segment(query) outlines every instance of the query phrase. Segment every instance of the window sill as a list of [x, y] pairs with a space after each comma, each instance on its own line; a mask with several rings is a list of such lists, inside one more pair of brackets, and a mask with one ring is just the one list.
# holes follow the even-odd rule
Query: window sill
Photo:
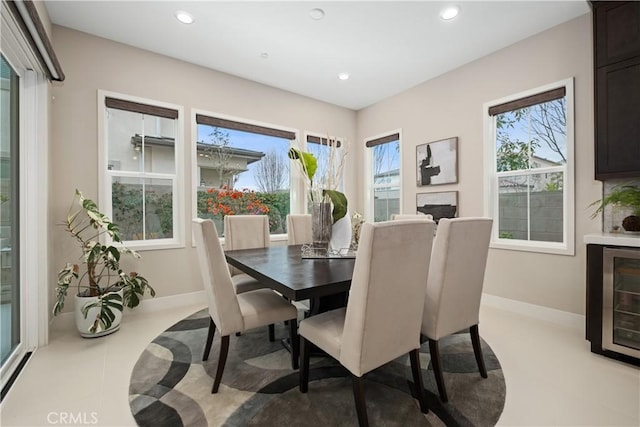
[[[288, 240], [288, 235], [286, 234], [273, 234], [275, 235], [270, 235], [270, 242], [287, 242]], [[224, 237], [219, 237], [219, 241], [224, 248], [225, 242], [225, 241]], [[195, 247], [195, 242], [193, 242], [192, 246]]]
[[569, 247], [563, 243], [550, 243], [536, 242], [517, 240], [508, 240], [502, 239], [500, 240], [495, 240], [491, 241], [490, 246], [491, 249], [498, 249], [518, 251], [531, 252], [547, 254], [571, 256], [575, 256], [575, 251], [573, 247]]
[[122, 242], [122, 246], [124, 246], [137, 252], [152, 250], [179, 249], [186, 247], [184, 243], [172, 240], [166, 241], [128, 241]]

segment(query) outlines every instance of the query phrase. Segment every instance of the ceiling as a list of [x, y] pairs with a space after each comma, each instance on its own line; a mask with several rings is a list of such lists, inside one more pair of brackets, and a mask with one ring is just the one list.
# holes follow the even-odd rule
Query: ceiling
[[[318, 2], [309, 0], [277, 2], [212, 1], [46, 1], [46, 6], [53, 23], [158, 53], [354, 110], [358, 110], [544, 30], [589, 12], [587, 1], [455, 1], [460, 8], [460, 16], [450, 21], [441, 20], [438, 13], [451, 2], [415, 1], [348, 1]], [[187, 11], [196, 19], [190, 26], [178, 22], [174, 15], [177, 10]], [[324, 18], [316, 21], [309, 14], [314, 7], [324, 10]], [[350, 73], [347, 81], [337, 79], [340, 72]]]

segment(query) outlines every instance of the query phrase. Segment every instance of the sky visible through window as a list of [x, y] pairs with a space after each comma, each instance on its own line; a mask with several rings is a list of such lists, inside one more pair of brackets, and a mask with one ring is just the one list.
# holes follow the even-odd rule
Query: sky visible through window
[[388, 173], [394, 171], [399, 171], [400, 166], [399, 145], [399, 141], [393, 141], [385, 144], [378, 145], [374, 147], [374, 160], [373, 171], [374, 177], [391, 175]]
[[[264, 153], [268, 153], [274, 151], [281, 155], [286, 157], [289, 147], [289, 141], [285, 139], [281, 138], [240, 131], [220, 128], [229, 136], [229, 147], [239, 148]], [[255, 175], [258, 162], [255, 162], [248, 165], [248, 170], [239, 174], [234, 187], [237, 189], [248, 189], [258, 191], [259, 189], [255, 179]], [[208, 125], [198, 125], [198, 142], [213, 143], [214, 139], [211, 134], [213, 128]], [[284, 190], [288, 189], [289, 185], [289, 181], [287, 178]]]
[[534, 140], [533, 156], [559, 164], [566, 163], [567, 148], [566, 137], [566, 100], [562, 98], [516, 111], [512, 111], [501, 114], [498, 119], [507, 124], [498, 129], [497, 148], [504, 144], [505, 140], [516, 142], [528, 143]]

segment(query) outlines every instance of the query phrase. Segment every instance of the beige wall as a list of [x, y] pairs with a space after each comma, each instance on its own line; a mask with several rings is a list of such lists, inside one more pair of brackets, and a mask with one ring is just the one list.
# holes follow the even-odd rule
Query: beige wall
[[[584, 314], [586, 250], [581, 238], [584, 234], [601, 230], [599, 221], [590, 219], [589, 203], [601, 197], [601, 184], [594, 180], [592, 34], [590, 15], [587, 14], [487, 56], [358, 112], [358, 140], [361, 147], [363, 138], [397, 128], [402, 128], [403, 162], [403, 211], [412, 213], [415, 209], [415, 196], [417, 192], [458, 190], [460, 216], [483, 215], [483, 103], [574, 76], [575, 90], [576, 214], [576, 256], [560, 256], [494, 249], [490, 251], [484, 292], [502, 297], [580, 314]], [[422, 190], [415, 185], [415, 145], [455, 136], [459, 137], [459, 184], [440, 186]]]
[[[355, 138], [355, 112], [263, 85], [58, 26], [53, 26], [53, 44], [66, 76], [65, 82], [53, 84], [50, 198], [52, 222], [58, 225], [65, 216], [75, 188], [79, 187], [88, 197], [98, 201], [98, 181], [97, 90], [101, 89], [185, 106], [184, 141], [191, 141], [190, 109], [195, 108], [278, 125], [300, 130], [302, 138], [304, 131], [327, 133], [344, 137], [351, 141]], [[187, 248], [145, 251], [136, 269], [147, 277], [160, 297], [201, 290], [194, 251], [188, 238]], [[78, 256], [77, 249], [60, 227], [55, 227], [52, 233], [51, 248], [55, 248], [52, 263], [55, 271]], [[185, 143], [186, 172], [184, 187], [187, 219], [191, 217], [191, 144]], [[355, 199], [356, 168], [352, 164], [348, 167], [346, 192], [349, 198]], [[191, 236], [190, 220], [186, 222], [186, 235]]]
[[[361, 165], [364, 158], [364, 138], [402, 128], [403, 162], [403, 212], [413, 212], [415, 208], [415, 145], [454, 136], [459, 138], [459, 184], [438, 186], [437, 191], [458, 190], [460, 216], [483, 215], [483, 129], [482, 106], [486, 102], [570, 77], [575, 81], [576, 222], [576, 256], [563, 256], [501, 250], [490, 251], [485, 291], [490, 294], [580, 314], [584, 313], [586, 256], [582, 235], [600, 230], [600, 220], [591, 220], [588, 205], [601, 196], [601, 184], [593, 179], [593, 77], [590, 15], [585, 15], [504, 49], [358, 112], [333, 106], [269, 87], [57, 26], [53, 28], [54, 46], [67, 75], [65, 83], [54, 84], [53, 125], [51, 152], [51, 209], [53, 218], [63, 218], [75, 186], [81, 186], [88, 196], [97, 198], [97, 126], [96, 91], [102, 89], [183, 105], [187, 115], [190, 108], [203, 109], [308, 131], [344, 136], [352, 141], [347, 178], [347, 191], [351, 206], [361, 212], [364, 205], [364, 182]], [[195, 273], [194, 250], [189, 245], [185, 249], [145, 251], [138, 269], [149, 278], [162, 297], [201, 289]], [[68, 240], [59, 229], [54, 229], [51, 247], [56, 249], [53, 264], [56, 269], [74, 254]], [[188, 173], [185, 184], [187, 206], [191, 201], [191, 177]], [[191, 141], [188, 119], [185, 123], [185, 141]], [[190, 168], [190, 148], [185, 146], [185, 157]]]

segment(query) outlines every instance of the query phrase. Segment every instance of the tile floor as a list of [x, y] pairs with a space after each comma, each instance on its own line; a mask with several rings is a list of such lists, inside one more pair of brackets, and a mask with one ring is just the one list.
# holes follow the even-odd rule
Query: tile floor
[[[481, 312], [480, 333], [497, 355], [502, 364], [507, 386], [506, 405], [498, 425], [509, 426], [640, 426], [640, 369], [590, 353], [581, 331], [483, 305]], [[201, 308], [197, 305], [141, 314], [130, 313], [126, 316], [121, 330], [108, 338], [91, 340], [82, 339], [67, 325], [54, 324], [49, 345], [36, 351], [0, 408], [0, 426], [92, 425], [109, 426], [134, 426], [127, 399], [130, 372], [138, 356], [151, 340], [170, 325]]]

